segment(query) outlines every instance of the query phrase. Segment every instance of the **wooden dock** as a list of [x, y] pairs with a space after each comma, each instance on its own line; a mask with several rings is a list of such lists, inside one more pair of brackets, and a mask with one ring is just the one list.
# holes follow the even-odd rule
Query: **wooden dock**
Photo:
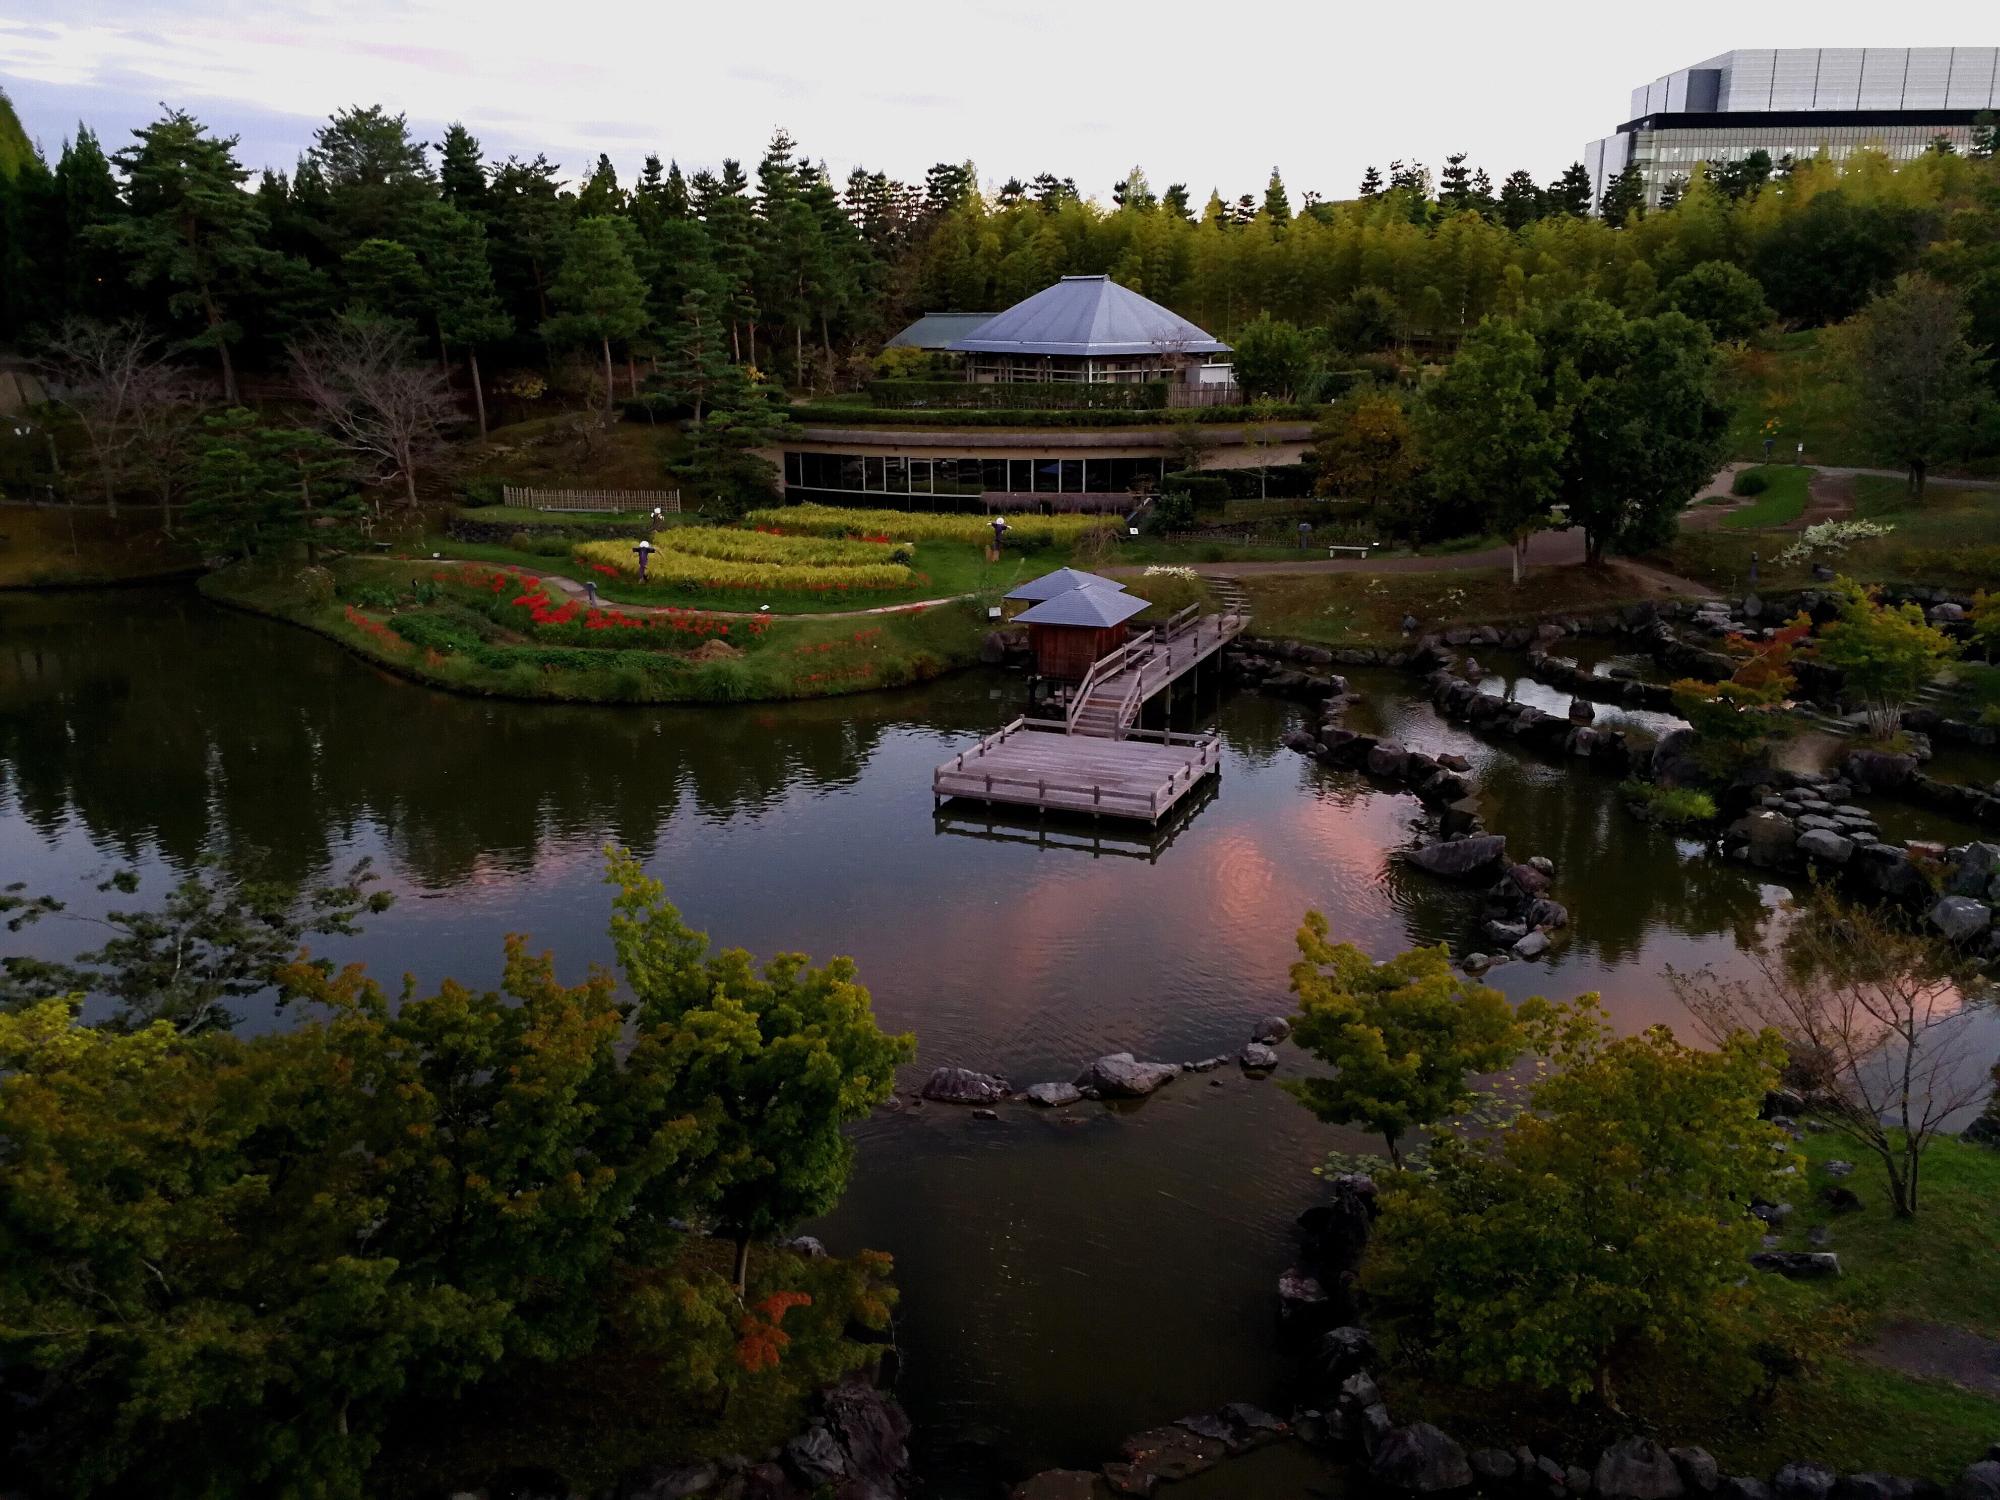
[[1248, 615], [1236, 609], [1199, 617], [1193, 604], [1159, 629], [1138, 634], [1097, 662], [1071, 697], [1066, 726], [1070, 734], [1119, 739], [1130, 733], [1143, 705], [1218, 653], [1248, 626]]
[[1219, 743], [1214, 735], [1135, 730], [1118, 739], [1068, 732], [1064, 721], [1020, 718], [935, 769], [933, 787], [935, 800], [956, 798], [1158, 823], [1220, 767]]

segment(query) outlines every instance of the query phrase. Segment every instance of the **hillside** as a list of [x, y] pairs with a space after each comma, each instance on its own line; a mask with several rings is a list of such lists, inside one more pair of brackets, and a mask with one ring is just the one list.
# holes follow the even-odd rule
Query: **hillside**
[[0, 89], [0, 176], [13, 178], [33, 153], [33, 148], [5, 91]]

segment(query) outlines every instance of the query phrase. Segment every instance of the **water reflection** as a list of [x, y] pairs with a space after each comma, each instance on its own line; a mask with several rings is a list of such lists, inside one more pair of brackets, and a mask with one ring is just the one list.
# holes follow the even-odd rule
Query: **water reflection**
[[[267, 851], [278, 872], [304, 877], [371, 853], [403, 900], [330, 956], [425, 981], [496, 979], [501, 933], [526, 930], [573, 974], [609, 955], [597, 848], [614, 838], [638, 850], [691, 920], [728, 945], [855, 956], [886, 1025], [917, 1031], [923, 1069], [948, 1062], [998, 1071], [1020, 1084], [1065, 1077], [1106, 1050], [1183, 1060], [1236, 1050], [1256, 1017], [1286, 1008], [1293, 935], [1306, 908], [1324, 910], [1338, 935], [1381, 957], [1417, 941], [1471, 946], [1479, 894], [1419, 877], [1393, 859], [1423, 815], [1409, 794], [1326, 769], [1282, 747], [1295, 707], [1244, 694], [1220, 702], [1223, 771], [1208, 800], [1153, 841], [1050, 824], [1044, 835], [933, 819], [930, 772], [947, 753], [1017, 712], [1019, 680], [970, 674], [908, 692], [793, 706], [670, 710], [523, 706], [450, 698], [385, 678], [309, 634], [214, 609], [188, 592], [0, 599], [0, 871], [97, 910], [85, 877], [128, 862], [157, 877], [204, 852]], [[1368, 1143], [1318, 1126], [1278, 1089], [1225, 1072], [1181, 1081], [1135, 1112], [1048, 1117], [1009, 1110], [992, 1125], [934, 1107], [868, 1122], [855, 1187], [824, 1233], [836, 1250], [878, 1245], [899, 1257], [910, 1400], [928, 1453], [976, 1452], [998, 1473], [1102, 1460], [1125, 1433], [1225, 1401], [1271, 1395], [1269, 1288], [1290, 1257], [1287, 1231], [1322, 1153]], [[1493, 981], [1514, 995], [1602, 989], [1618, 1026], [1679, 1019], [1660, 967], [1731, 961], [1776, 894], [1753, 878], [1624, 818], [1610, 777], [1491, 745], [1437, 719], [1408, 677], [1359, 672], [1355, 725], [1472, 759], [1494, 825], [1518, 851], [1554, 858], [1573, 934], [1547, 962], [1503, 966]], [[9, 941], [50, 957], [89, 945], [74, 927], [46, 922]], [[1115, 841], [1145, 857], [1106, 857]]]

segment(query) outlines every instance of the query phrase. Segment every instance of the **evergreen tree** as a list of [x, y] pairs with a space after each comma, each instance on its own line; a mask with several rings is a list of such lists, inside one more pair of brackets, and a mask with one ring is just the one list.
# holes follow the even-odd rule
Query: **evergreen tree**
[[124, 210], [109, 161], [94, 134], [80, 123], [74, 140], [65, 144], [52, 175], [53, 196], [59, 217], [56, 230], [62, 250], [55, 263], [60, 267], [61, 314], [111, 320], [131, 304], [130, 290], [113, 249], [91, 231], [119, 220]]
[[1995, 114], [1989, 110], [1979, 112], [1976, 116], [1972, 127], [1969, 154], [1974, 160], [1987, 161], [1994, 157], [1996, 149], [1996, 138], [2000, 136], [2000, 126], [1996, 126]]
[[1166, 210], [1175, 217], [1183, 221], [1192, 222], [1193, 218], [1187, 183], [1175, 183], [1170, 185], [1163, 196], [1162, 203]]
[[239, 392], [231, 348], [243, 335], [236, 314], [272, 257], [259, 241], [267, 226], [251, 195], [241, 190], [249, 175], [234, 157], [235, 137], [217, 139], [187, 113], [171, 109], [162, 119], [135, 132], [136, 142], [113, 157], [124, 178], [128, 215], [90, 230], [86, 240], [112, 246], [129, 262], [131, 280], [140, 287], [164, 283], [171, 314], [195, 326], [185, 345], [213, 350], [219, 360], [224, 400], [235, 405]]
[[1384, 183], [1382, 175], [1378, 168], [1371, 164], [1365, 170], [1359, 188], [1359, 195], [1365, 199], [1373, 199], [1383, 191]]
[[630, 226], [608, 218], [582, 218], [573, 226], [565, 246], [562, 265], [548, 292], [557, 314], [542, 324], [544, 336], [555, 342], [595, 342], [602, 349], [607, 412], [612, 408], [614, 397], [611, 355], [612, 340], [630, 340], [647, 325], [645, 287], [633, 264], [625, 233]]
[[274, 556], [303, 543], [310, 563], [324, 547], [342, 548], [355, 545], [362, 510], [348, 457], [333, 441], [311, 430], [264, 425], [255, 414], [239, 407], [208, 417], [197, 441], [188, 489], [187, 528], [207, 555]]
[[436, 145], [439, 155], [439, 192], [443, 200], [464, 212], [479, 214], [486, 207], [488, 180], [480, 145], [463, 124], [455, 122], [447, 127], [443, 140]]
[[495, 281], [518, 326], [535, 326], [549, 316], [548, 286], [559, 263], [570, 214], [561, 196], [557, 166], [539, 154], [529, 163], [510, 156], [491, 176], [486, 213]]
[[1682, 199], [1686, 186], [1686, 178], [1677, 175], [1669, 178], [1663, 183], [1660, 196], [1659, 207], [1663, 212], [1674, 208]]
[[730, 367], [719, 318], [711, 307], [708, 293], [698, 286], [687, 291], [680, 306], [662, 374], [664, 388], [675, 405], [688, 405], [697, 424], [702, 421], [713, 390], [724, 380]]
[[691, 429], [679, 470], [704, 514], [731, 521], [753, 506], [770, 503], [778, 495], [777, 469], [758, 452], [782, 443], [789, 422], [779, 396], [770, 386], [752, 380], [743, 364], [724, 365], [708, 393], [709, 406], [702, 420]]
[[1498, 202], [1499, 221], [1509, 230], [1518, 230], [1540, 218], [1543, 211], [1543, 193], [1527, 171], [1517, 169], [1509, 174], [1502, 184]]
[[342, 278], [351, 306], [399, 321], [413, 330], [431, 299], [427, 277], [415, 253], [399, 240], [366, 239], [342, 258]]
[[426, 214], [421, 244], [439, 342], [448, 364], [450, 348], [465, 350], [481, 437], [488, 431], [479, 358], [479, 348], [509, 337], [514, 327], [497, 294], [488, 257], [485, 228], [477, 219], [443, 202]]
[[1440, 206], [1449, 212], [1461, 212], [1469, 206], [1471, 195], [1471, 171], [1466, 165], [1468, 153], [1461, 151], [1447, 156], [1438, 182], [1438, 199]]
[[1574, 162], [1549, 185], [1544, 196], [1544, 208], [1549, 215], [1587, 216], [1591, 207], [1591, 184], [1588, 172], [1581, 162]]
[[938, 163], [929, 168], [925, 177], [923, 206], [925, 214], [935, 216], [957, 209], [975, 194], [978, 174], [971, 162], [958, 164]]
[[600, 153], [593, 170], [577, 196], [576, 212], [579, 217], [606, 217], [623, 213], [626, 207], [626, 195], [618, 183], [615, 168], [606, 154]]
[[1644, 214], [1646, 189], [1643, 177], [1636, 165], [1628, 165], [1606, 188], [1600, 204], [1600, 213], [1605, 222], [1615, 228], [1623, 227], [1632, 214]]
[[1292, 215], [1289, 199], [1278, 168], [1274, 166], [1267, 184], [1262, 206], [1265, 217], [1275, 226], [1282, 226], [1290, 222]]
[[730, 322], [733, 358], [755, 363], [755, 328], [759, 313], [755, 290], [756, 257], [752, 209], [746, 195], [748, 182], [737, 160], [725, 159], [720, 177], [704, 172], [697, 174], [692, 188], [696, 210], [708, 231], [716, 269], [723, 289], [721, 308]]
[[368, 238], [408, 239], [421, 206], [435, 196], [436, 186], [429, 166], [424, 143], [412, 138], [404, 115], [389, 115], [380, 105], [339, 110], [317, 133], [307, 156], [325, 180], [330, 199], [330, 228], [334, 245], [343, 252]]

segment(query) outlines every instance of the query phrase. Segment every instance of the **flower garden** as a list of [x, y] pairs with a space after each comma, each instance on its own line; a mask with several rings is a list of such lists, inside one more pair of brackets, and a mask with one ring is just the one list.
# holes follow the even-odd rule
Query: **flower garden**
[[[934, 513], [839, 507], [808, 503], [750, 511], [745, 522], [761, 530], [772, 529], [788, 535], [886, 539], [890, 534], [908, 540], [987, 544], [992, 540], [992, 517], [974, 513]], [[1008, 516], [1006, 536], [1009, 546], [1035, 548], [1072, 546], [1091, 532], [1117, 528], [1117, 519], [1094, 515], [1024, 515]]]
[[[927, 580], [909, 564], [915, 549], [886, 539], [862, 540], [714, 527], [676, 527], [656, 533], [643, 585], [662, 590], [760, 597], [774, 595], [823, 597], [908, 591]], [[638, 558], [633, 544], [620, 540], [579, 542], [573, 554], [594, 571], [608, 576], [607, 569], [627, 585], [640, 583]]]

